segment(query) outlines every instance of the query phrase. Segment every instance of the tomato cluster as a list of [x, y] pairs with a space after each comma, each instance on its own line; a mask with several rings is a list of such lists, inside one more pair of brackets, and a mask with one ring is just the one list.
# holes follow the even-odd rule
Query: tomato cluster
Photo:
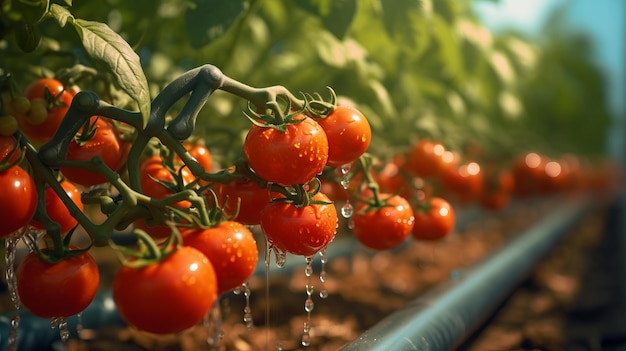
[[[333, 91], [330, 102], [309, 98], [291, 101], [285, 110], [269, 109], [262, 115], [250, 111], [251, 126], [242, 142], [242, 159], [221, 170], [203, 140], [172, 139], [165, 120], [149, 120], [145, 131], [131, 120], [138, 115], [110, 106], [91, 116], [81, 116], [71, 109], [72, 100], [78, 93], [52, 77], [35, 80], [21, 94], [12, 89], [0, 89], [3, 114], [0, 119], [0, 237], [6, 239], [25, 238], [33, 249], [16, 269], [17, 289], [23, 306], [39, 317], [64, 318], [82, 311], [92, 300], [99, 286], [99, 271], [88, 247], [111, 243], [107, 235], [103, 241], [98, 230], [132, 230], [137, 242], [129, 247], [111, 244], [124, 264], [113, 281], [113, 296], [122, 317], [129, 325], [153, 333], [176, 333], [199, 323], [214, 305], [219, 295], [244, 285], [258, 266], [259, 250], [253, 228], [259, 229], [271, 250], [311, 258], [335, 240], [340, 214], [348, 219], [354, 238], [370, 250], [388, 250], [402, 244], [409, 236], [417, 240], [441, 240], [454, 231], [457, 208], [474, 202], [493, 212], [505, 209], [513, 196], [524, 197], [548, 194], [564, 190], [606, 186], [612, 179], [585, 172], [584, 161], [571, 155], [553, 159], [534, 151], [523, 153], [510, 166], [449, 150], [440, 142], [423, 138], [385, 162], [367, 153], [373, 135], [368, 121], [357, 108], [336, 105]], [[92, 242], [85, 248], [76, 247], [71, 237], [76, 230], [84, 230]], [[90, 206], [99, 206], [102, 214], [97, 225], [89, 216]], [[39, 156], [38, 149], [62, 153], [60, 159]], [[65, 127], [75, 129], [67, 140]]]

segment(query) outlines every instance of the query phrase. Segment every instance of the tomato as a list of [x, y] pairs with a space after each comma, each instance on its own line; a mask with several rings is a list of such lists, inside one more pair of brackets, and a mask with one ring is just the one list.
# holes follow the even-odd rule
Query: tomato
[[[65, 234], [67, 233], [78, 224], [77, 220], [70, 214], [68, 209], [63, 203], [59, 196], [51, 187], [47, 187], [44, 193], [46, 209], [46, 212], [51, 219], [59, 224], [61, 228], [61, 234]], [[65, 180], [60, 182], [61, 185], [70, 199], [74, 202], [81, 211], [85, 210], [81, 197], [81, 193], [75, 185], [68, 181]], [[33, 220], [30, 224], [34, 227], [40, 229], [45, 229], [43, 224]]]
[[442, 157], [445, 151], [445, 147], [440, 143], [430, 140], [422, 139], [415, 143], [409, 152], [407, 168], [416, 176], [426, 178], [435, 176], [441, 173], [442, 165]]
[[260, 223], [261, 213], [263, 209], [270, 201], [270, 191], [264, 188], [260, 188], [257, 184], [252, 181], [232, 181], [234, 182], [216, 184], [216, 192], [220, 206], [224, 207], [224, 211], [227, 216], [234, 215], [239, 201], [239, 207], [237, 216], [231, 219], [243, 224], [252, 225], [256, 225]]
[[496, 211], [504, 209], [510, 202], [512, 192], [514, 188], [514, 179], [512, 174], [508, 169], [495, 170], [490, 168], [486, 170], [484, 181], [485, 182], [484, 189], [479, 200], [480, 204], [486, 209]]
[[301, 115], [301, 122], [286, 125], [286, 131], [282, 132], [275, 128], [253, 125], [248, 132], [244, 142], [244, 152], [250, 166], [257, 175], [268, 181], [287, 185], [307, 183], [317, 175], [321, 173], [328, 159], [329, 146], [327, 137], [321, 126], [311, 118]]
[[455, 213], [454, 209], [445, 199], [438, 197], [431, 197], [420, 207], [415, 209], [415, 223], [412, 232], [413, 238], [421, 240], [438, 240], [448, 235], [453, 231], [455, 224]]
[[410, 183], [415, 180], [402, 168], [405, 166], [405, 160], [402, 156], [398, 155], [391, 160], [392, 161], [387, 163], [381, 168], [375, 171], [373, 175], [374, 179], [378, 184], [381, 192], [390, 193], [396, 193], [406, 198], [410, 198], [413, 191], [413, 185]]
[[52, 78], [40, 78], [28, 85], [24, 91], [24, 96], [30, 100], [41, 98], [45, 99], [48, 114], [46, 119], [42, 123], [34, 125], [29, 122], [27, 116], [17, 116], [20, 129], [27, 138], [34, 144], [43, 144], [50, 140], [58, 128], [68, 110], [72, 100], [76, 92], [70, 90], [66, 90], [63, 85], [59, 80]]
[[541, 186], [542, 179], [544, 178], [545, 172], [545, 166], [547, 162], [546, 158], [541, 154], [534, 152], [527, 152], [518, 156], [512, 167], [515, 185], [514, 192], [517, 196], [524, 197], [537, 194]]
[[276, 201], [268, 204], [262, 211], [260, 225], [269, 242], [279, 250], [308, 257], [314, 255], [329, 244], [335, 236], [338, 224], [338, 219], [336, 209], [327, 196], [322, 193], [317, 193], [312, 200], [328, 202], [330, 204], [312, 204], [298, 208], [294, 204]]
[[558, 160], [547, 160], [544, 169], [544, 175], [540, 187], [540, 191], [543, 193], [552, 193], [557, 192], [566, 188], [570, 179], [569, 169], [566, 163], [562, 162]]
[[22, 305], [35, 315], [44, 318], [67, 317], [74, 315], [84, 310], [92, 301], [98, 289], [100, 277], [97, 264], [91, 255], [87, 252], [51, 264], [44, 261], [34, 252], [30, 252], [16, 270], [17, 286], [18, 292]]
[[9, 163], [13, 163], [18, 161], [20, 157], [20, 149], [18, 144], [17, 146], [17, 140], [12, 136], [4, 136], [0, 135], [0, 162], [5, 161]]
[[[401, 196], [387, 193], [380, 193], [380, 199], [385, 200], [386, 205], [379, 208], [368, 208], [369, 204], [363, 201], [356, 206], [354, 214], [352, 218], [353, 222], [353, 234], [358, 241], [365, 246], [372, 249], [381, 250], [390, 249], [399, 245], [409, 236], [414, 225], [415, 216], [412, 209], [408, 201]], [[370, 200], [373, 195], [370, 193], [368, 198], [363, 200]]]
[[[143, 193], [148, 196], [157, 199], [163, 199], [174, 194], [173, 190], [159, 183], [157, 180], [172, 184], [172, 186], [177, 187], [186, 185], [194, 181], [195, 177], [187, 168], [183, 168], [181, 172], [183, 181], [182, 185], [175, 184], [175, 178], [171, 173], [164, 165], [162, 159], [158, 156], [152, 156], [141, 163], [139, 172], [140, 174], [140, 183]], [[143, 218], [134, 223], [135, 227], [143, 230], [154, 238], [159, 239], [168, 237], [172, 230], [166, 225], [149, 226]], [[191, 207], [191, 202], [184, 200], [171, 205], [180, 208], [187, 208]]]
[[207, 229], [200, 228], [182, 231], [184, 245], [196, 248], [204, 254], [212, 264], [215, 270], [218, 284], [218, 295], [240, 286], [247, 281], [254, 271], [256, 267], [259, 255], [257, 245], [253, 235], [243, 224], [233, 221], [227, 221]]
[[159, 334], [176, 333], [192, 327], [202, 321], [217, 299], [217, 283], [215, 270], [208, 258], [197, 249], [185, 246], [181, 246], [173, 253], [163, 260], [140, 268], [122, 267], [117, 273], [113, 280], [112, 291], [113, 297], [120, 315], [126, 323], [142, 331]]
[[479, 198], [483, 190], [483, 173], [479, 164], [475, 162], [467, 162], [455, 168], [451, 168], [442, 174], [442, 184], [457, 197], [460, 202], [469, 202]]
[[[93, 116], [90, 123], [95, 123], [95, 133], [92, 138], [82, 142], [78, 142], [74, 139], [70, 142], [67, 153], [67, 159], [75, 161], [88, 161], [97, 156], [113, 171], [118, 171], [123, 165], [126, 159], [126, 155], [120, 143], [119, 137], [115, 129], [111, 123], [105, 119]], [[65, 167], [61, 167], [61, 171], [66, 178], [73, 182], [87, 187], [100, 184], [106, 183], [107, 179], [101, 174], [97, 172], [79, 168]]]
[[200, 143], [192, 144], [186, 144], [185, 146], [188, 151], [193, 158], [203, 167], [206, 172], [210, 172], [212, 168], [213, 164], [213, 160], [212, 156], [210, 152], [206, 146]]
[[19, 166], [15, 165], [5, 170], [0, 172], [0, 238], [8, 236], [29, 223], [33, 216], [37, 207], [38, 195], [34, 182], [28, 173]]
[[368, 149], [371, 141], [371, 128], [368, 121], [360, 111], [354, 108], [345, 106], [336, 106], [325, 118], [316, 118], [315, 121], [320, 125], [327, 135], [329, 147], [327, 165], [331, 167], [337, 167], [354, 162]]

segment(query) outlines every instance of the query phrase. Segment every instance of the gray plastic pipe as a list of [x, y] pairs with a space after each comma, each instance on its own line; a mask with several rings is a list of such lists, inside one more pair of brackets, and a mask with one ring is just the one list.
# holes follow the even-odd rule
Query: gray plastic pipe
[[386, 317], [341, 350], [347, 351], [358, 350], [378, 351], [392, 351], [427, 350], [438, 351], [455, 349], [473, 333], [495, 310], [527, 275], [540, 259], [544, 257], [557, 241], [575, 225], [591, 207], [590, 199], [559, 206], [553, 213], [520, 235], [503, 249], [473, 268], [461, 274], [457, 274], [446, 283], [412, 301], [408, 305]]

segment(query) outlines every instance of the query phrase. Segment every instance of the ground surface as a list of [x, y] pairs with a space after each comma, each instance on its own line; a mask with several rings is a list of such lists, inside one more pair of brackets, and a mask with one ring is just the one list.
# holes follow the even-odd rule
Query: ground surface
[[[523, 206], [499, 216], [481, 215], [462, 227], [458, 232], [442, 241], [434, 243], [409, 241], [397, 250], [375, 253], [356, 248], [354, 255], [331, 258], [326, 266], [327, 280], [323, 286], [318, 277], [320, 267], [316, 266], [311, 282], [315, 287], [313, 298], [315, 306], [311, 314], [311, 345], [305, 349], [301, 344], [306, 313], [304, 309], [306, 278], [303, 265], [279, 274], [272, 270], [268, 277], [261, 275], [250, 280], [250, 302], [254, 323], [250, 331], [243, 323], [244, 295], [229, 294], [222, 299], [220, 309], [222, 319], [219, 328], [198, 327], [178, 335], [155, 337], [121, 326], [112, 326], [82, 332], [82, 339], [72, 338], [67, 346], [69, 350], [211, 350], [206, 339], [219, 332], [224, 336], [218, 343], [218, 350], [276, 350], [278, 344], [284, 350], [337, 350], [390, 313], [400, 308], [409, 301], [446, 279], [458, 269], [470, 266], [506, 244], [515, 235], [547, 213], [553, 202], [542, 206]], [[478, 334], [460, 348], [470, 350], [619, 350], [626, 340], [625, 311], [614, 306], [623, 305], [624, 287], [615, 277], [624, 261], [622, 237], [616, 234], [621, 212], [600, 208], [589, 216], [553, 250]], [[104, 281], [110, 280], [117, 264], [102, 253], [101, 262]], [[317, 294], [326, 288], [329, 297], [323, 299]]]

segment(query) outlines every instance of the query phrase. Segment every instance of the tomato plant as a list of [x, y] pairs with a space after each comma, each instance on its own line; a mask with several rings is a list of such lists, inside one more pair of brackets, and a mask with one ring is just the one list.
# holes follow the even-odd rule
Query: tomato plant
[[198, 249], [209, 259], [215, 269], [218, 286], [218, 295], [240, 286], [248, 280], [256, 268], [259, 253], [253, 234], [243, 224], [233, 221], [226, 221], [209, 228], [198, 228], [181, 231], [183, 238], [183, 244]]
[[37, 252], [31, 252], [25, 257], [16, 270], [17, 288], [21, 303], [34, 315], [44, 318], [67, 317], [74, 315], [84, 310], [92, 301], [99, 287], [99, 271], [96, 262], [88, 252], [83, 252], [53, 263], [48, 263], [38, 256]]
[[337, 167], [354, 162], [360, 156], [368, 149], [371, 141], [371, 129], [369, 123], [363, 114], [358, 110], [354, 108], [345, 106], [336, 106], [332, 110], [326, 117], [315, 119], [323, 129], [327, 137], [329, 147], [327, 165], [333, 167]]
[[249, 129], [244, 142], [244, 152], [252, 170], [262, 178], [268, 181], [287, 185], [294, 184], [305, 184], [321, 173], [328, 159], [328, 139], [322, 127], [312, 118], [302, 115], [294, 116], [294, 122], [285, 124], [285, 131], [275, 127], [254, 125]]
[[0, 232], [0, 237], [6, 237], [29, 223], [35, 212], [39, 195], [38, 194], [31, 176], [22, 168], [18, 165], [14, 165], [4, 170], [0, 170], [0, 202]]
[[197, 249], [185, 246], [181, 246], [163, 260], [140, 268], [122, 266], [115, 276], [112, 287], [113, 298], [121, 316], [126, 322], [140, 330], [158, 334], [176, 333], [189, 328], [199, 323], [206, 315], [217, 299], [217, 282], [215, 270], [208, 258]]
[[[37, 117], [38, 123], [32, 124], [32, 118], [26, 115], [21, 115], [17, 116], [19, 128], [29, 139], [32, 143], [42, 144], [50, 140], [58, 128], [66, 113], [76, 92], [70, 90], [66, 90], [62, 82], [53, 78], [39, 78], [27, 86], [24, 91], [24, 96], [30, 100], [41, 99], [47, 111], [47, 116]], [[40, 112], [30, 111], [28, 113], [38, 113]]]
[[412, 234], [415, 239], [422, 240], [438, 240], [448, 235], [454, 230], [455, 222], [455, 212], [453, 208], [445, 199], [438, 197], [429, 197], [415, 207], [415, 222], [412, 230]]
[[[50, 219], [58, 223], [61, 229], [61, 234], [65, 234], [67, 233], [78, 224], [77, 220], [71, 215], [68, 209], [64, 204], [58, 194], [51, 187], [47, 187], [44, 192], [45, 202], [45, 209]], [[81, 193], [75, 185], [67, 180], [62, 180], [60, 184], [69, 198], [74, 202], [80, 211], [84, 211], [84, 205], [81, 199]], [[36, 228], [41, 229], [45, 229], [43, 225], [34, 220], [29, 223]]]
[[[72, 140], [67, 151], [67, 159], [74, 161], [88, 161], [95, 157], [100, 157], [106, 166], [114, 171], [118, 171], [123, 165], [126, 160], [126, 156], [125, 149], [120, 141], [118, 133], [110, 122], [100, 117], [95, 116], [91, 118], [89, 126], [84, 128], [81, 134]], [[61, 171], [66, 178], [73, 182], [87, 187], [100, 184], [106, 183], [107, 179], [100, 173], [92, 170], [74, 167], [62, 167]]]
[[353, 234], [357, 240], [365, 246], [372, 249], [381, 250], [389, 249], [400, 245], [410, 234], [414, 224], [415, 217], [412, 209], [408, 201], [404, 198], [400, 196], [387, 193], [380, 193], [379, 197], [383, 202], [378, 206], [374, 206], [370, 203], [372, 194], [367, 198], [363, 198], [356, 208], [352, 218], [353, 222]]
[[269, 242], [277, 249], [297, 255], [305, 256], [312, 256], [327, 246], [333, 239], [337, 230], [338, 220], [336, 209], [334, 205], [326, 195], [318, 192], [311, 198], [313, 202], [305, 206], [299, 207], [292, 203], [275, 200], [268, 204], [262, 211], [260, 225]]

